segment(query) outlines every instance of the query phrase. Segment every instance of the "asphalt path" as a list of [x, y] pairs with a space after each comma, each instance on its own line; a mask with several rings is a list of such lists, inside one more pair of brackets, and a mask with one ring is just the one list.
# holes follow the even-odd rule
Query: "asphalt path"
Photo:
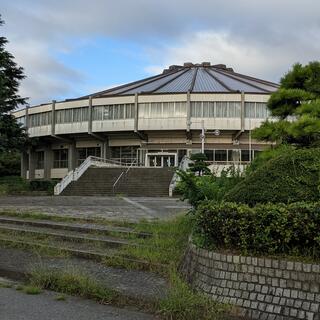
[[142, 312], [126, 309], [118, 308], [107, 305], [102, 305], [92, 301], [74, 297], [68, 297], [63, 301], [58, 301], [54, 299], [59, 295], [56, 293], [45, 291], [37, 295], [26, 294], [13, 288], [0, 288], [0, 319], [3, 320], [146, 320], [157, 319], [153, 316]]

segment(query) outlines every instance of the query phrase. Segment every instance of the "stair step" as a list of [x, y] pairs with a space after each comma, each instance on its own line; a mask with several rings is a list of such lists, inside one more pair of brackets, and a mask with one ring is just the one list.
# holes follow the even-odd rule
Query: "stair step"
[[46, 229], [40, 228], [32, 228], [23, 226], [16, 226], [1, 224], [0, 222], [0, 230], [5, 231], [13, 232], [21, 234], [26, 234], [35, 235], [42, 236], [40, 235], [56, 238], [62, 240], [73, 241], [86, 242], [90, 242], [99, 243], [109, 247], [114, 248], [126, 245], [135, 246], [136, 244], [130, 242], [122, 239], [117, 239], [108, 237], [87, 235], [72, 233], [67, 234], [62, 231], [54, 231]]
[[17, 245], [24, 247], [30, 247], [34, 248], [35, 247], [39, 248], [56, 250], [67, 253], [75, 257], [95, 260], [100, 262], [104, 260], [104, 261], [108, 261], [108, 259], [121, 259], [130, 263], [134, 263], [139, 265], [148, 268], [152, 265], [161, 268], [165, 269], [166, 267], [165, 265], [157, 264], [153, 264], [149, 262], [119, 255], [117, 255], [117, 251], [109, 251], [108, 253], [91, 250], [79, 249], [69, 246], [45, 245], [38, 242], [21, 240], [14, 239], [5, 237], [0, 234], [0, 242], [8, 244]]
[[128, 196], [168, 196], [170, 183], [174, 173], [172, 168], [144, 168], [146, 167], [131, 168], [126, 175], [121, 178], [114, 189], [113, 185], [121, 173], [127, 170], [123, 168], [93, 168], [91, 167], [80, 177], [78, 181], [73, 181], [62, 193], [62, 195], [105, 195], [124, 194]]
[[90, 223], [72, 223], [60, 222], [45, 220], [36, 220], [17, 218], [8, 217], [0, 216], [0, 223], [12, 224], [17, 225], [23, 225], [39, 227], [54, 229], [57, 229], [73, 231], [98, 234], [107, 235], [114, 233], [124, 236], [128, 236], [132, 235], [136, 237], [144, 238], [151, 237], [152, 234], [144, 232], [137, 232], [132, 229], [123, 227], [105, 226], [98, 225]]

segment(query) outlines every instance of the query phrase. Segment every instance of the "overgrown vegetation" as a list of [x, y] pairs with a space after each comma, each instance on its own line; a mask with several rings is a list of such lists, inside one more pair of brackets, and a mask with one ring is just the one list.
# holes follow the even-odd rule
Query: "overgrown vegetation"
[[228, 309], [227, 306], [216, 302], [200, 293], [198, 293], [191, 289], [189, 285], [178, 275], [176, 271], [172, 271], [170, 278], [172, 288], [169, 292], [167, 297], [160, 301], [159, 306], [160, 314], [166, 319], [187, 320], [185, 319], [194, 320], [202, 319], [213, 320], [222, 319]]
[[[24, 179], [19, 176], [13, 176], [15, 175], [7, 176], [2, 176], [2, 178], [0, 174], [0, 195], [23, 195], [28, 194], [34, 192], [43, 191], [49, 194], [53, 194], [54, 185], [58, 182], [54, 180], [35, 180], [31, 181]], [[1, 167], [1, 162], [0, 165]]]
[[228, 192], [224, 198], [227, 201], [241, 203], [246, 203], [250, 205], [254, 205], [258, 203], [266, 203], [270, 202], [275, 203], [287, 203], [301, 201], [319, 201], [320, 197], [320, 148], [311, 148], [309, 149], [303, 149], [291, 150], [287, 149], [279, 155], [273, 158], [268, 161], [264, 162], [253, 171], [246, 176], [244, 180], [239, 183], [232, 189]]
[[118, 294], [114, 291], [110, 289], [103, 286], [93, 279], [87, 275], [76, 270], [65, 270], [65, 271], [43, 268], [35, 268], [31, 273], [30, 281], [33, 286], [51, 290], [66, 294], [79, 296], [86, 298], [93, 299], [102, 303], [108, 303], [112, 302], [116, 298]]
[[233, 203], [224, 203], [218, 204], [214, 202], [205, 202], [198, 209], [195, 221], [195, 237], [197, 244], [207, 248], [235, 250], [244, 254], [249, 254], [270, 255], [278, 254], [307, 256], [315, 258], [320, 258], [320, 238], [319, 234], [320, 224], [320, 202], [309, 203], [301, 202], [287, 205], [283, 204], [260, 204], [251, 209], [250, 206]]
[[201, 176], [196, 176], [190, 171], [186, 172], [180, 171], [178, 173], [181, 179], [178, 184], [177, 188], [177, 192], [182, 195], [183, 200], [187, 199], [190, 204], [195, 208], [204, 200], [214, 200], [218, 202], [222, 201], [226, 193], [239, 183], [242, 179], [240, 172], [233, 167], [229, 167], [231, 168], [223, 170], [219, 176], [214, 173], [209, 175]]
[[[125, 267], [126, 268], [143, 268], [166, 275], [168, 275], [169, 271], [177, 267], [187, 246], [188, 241], [188, 237], [192, 229], [192, 217], [188, 216], [179, 216], [168, 221], [142, 222], [138, 223], [134, 229], [138, 232], [147, 232], [152, 234], [152, 237], [148, 238], [136, 238], [135, 242], [138, 246], [124, 246], [119, 249], [116, 256], [108, 259], [105, 261], [108, 265]], [[120, 258], [122, 257], [127, 257], [131, 259], [145, 261], [148, 265], [140, 265], [134, 262], [130, 263], [126, 260]]]

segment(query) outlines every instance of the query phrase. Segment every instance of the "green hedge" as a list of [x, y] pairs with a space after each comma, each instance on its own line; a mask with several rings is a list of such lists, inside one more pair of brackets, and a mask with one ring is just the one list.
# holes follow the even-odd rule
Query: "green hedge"
[[198, 207], [195, 219], [195, 238], [198, 244], [204, 247], [211, 248], [221, 248], [225, 249], [236, 250], [244, 254], [278, 254], [310, 256], [314, 258], [320, 258], [320, 203], [304, 203], [304, 202], [288, 204], [260, 204], [253, 208], [243, 204], [227, 203], [218, 204], [212, 201], [208, 201], [203, 203]]
[[266, 203], [270, 202], [275, 203], [286, 203], [302, 201], [316, 201], [320, 200], [320, 194], [319, 190], [320, 180], [320, 148], [314, 149], [305, 149], [289, 150], [284, 154], [270, 160], [263, 164], [254, 171], [248, 174], [243, 181], [238, 184], [226, 194], [224, 200], [230, 202], [245, 203], [250, 205], [254, 205], [258, 203]]

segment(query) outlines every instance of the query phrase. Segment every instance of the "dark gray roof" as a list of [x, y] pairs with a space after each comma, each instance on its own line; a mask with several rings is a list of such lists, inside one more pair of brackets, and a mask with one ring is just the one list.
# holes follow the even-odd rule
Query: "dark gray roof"
[[[212, 65], [209, 63], [194, 64], [190, 63], [186, 63], [182, 66], [176, 65], [171, 66], [161, 74], [138, 81], [119, 86], [103, 91], [92, 94], [91, 96], [96, 97], [115, 96], [139, 94], [155, 94], [178, 93], [190, 92], [193, 93], [230, 93], [234, 92], [257, 93], [272, 93], [278, 89], [278, 84], [234, 72], [232, 68], [228, 68], [224, 65]], [[88, 95], [81, 98], [89, 97]]]

